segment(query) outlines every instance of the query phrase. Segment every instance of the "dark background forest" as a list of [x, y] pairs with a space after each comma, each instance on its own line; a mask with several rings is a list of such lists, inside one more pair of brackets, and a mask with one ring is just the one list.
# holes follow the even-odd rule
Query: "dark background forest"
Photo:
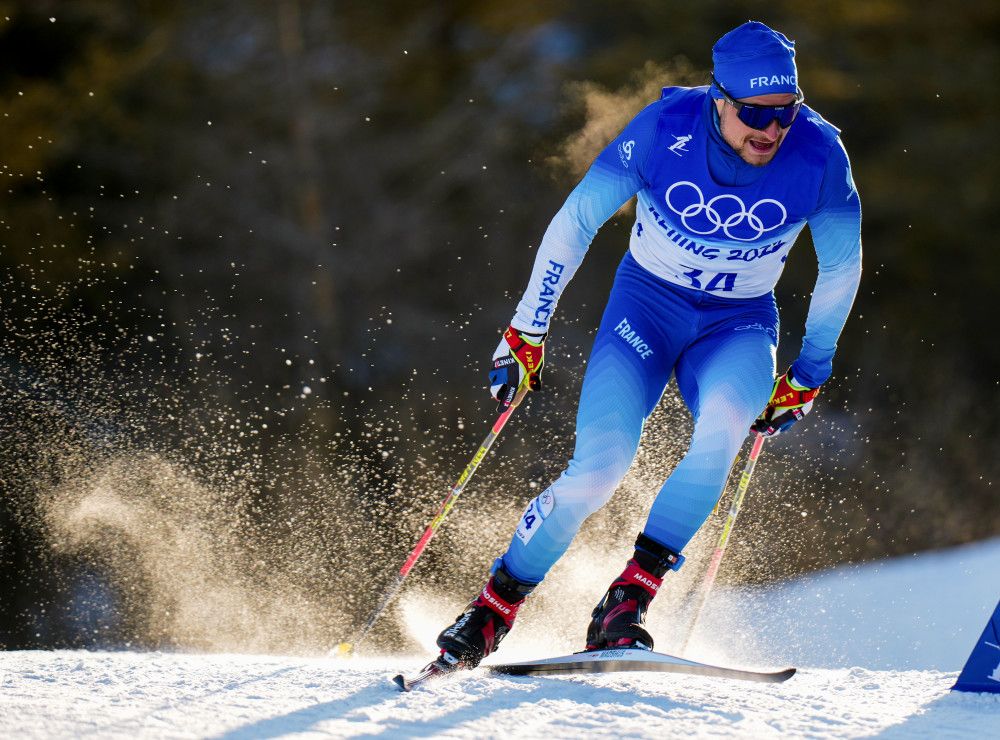
[[[808, 420], [767, 445], [721, 577], [756, 583], [818, 568], [950, 546], [999, 535], [1000, 351], [990, 319], [1000, 259], [994, 231], [1000, 152], [1000, 5], [988, 0], [766, 2], [626, 0], [620, 2], [221, 0], [20, 0], [0, 5], [0, 328], [0, 648], [63, 646], [317, 651], [337, 642], [361, 624], [492, 423], [495, 411], [485, 391], [485, 368], [526, 282], [535, 249], [550, 218], [598, 150], [665, 84], [706, 84], [714, 40], [746, 19], [762, 20], [796, 41], [800, 81], [809, 104], [842, 129], [864, 208], [865, 275], [828, 384]], [[548, 345], [546, 384], [517, 414], [411, 577], [415, 585], [469, 596], [507, 540], [517, 513], [558, 473], [571, 451], [576, 393], [613, 271], [626, 248], [630, 216], [623, 213], [604, 226], [559, 307]], [[622, 563], [653, 492], [683, 451], [690, 421], [671, 389], [651, 421], [635, 470], [619, 495], [580, 535], [592, 558]], [[795, 359], [816, 264], [806, 232], [793, 251], [777, 293], [782, 312], [780, 368]], [[388, 644], [399, 638], [388, 618], [378, 632]]]

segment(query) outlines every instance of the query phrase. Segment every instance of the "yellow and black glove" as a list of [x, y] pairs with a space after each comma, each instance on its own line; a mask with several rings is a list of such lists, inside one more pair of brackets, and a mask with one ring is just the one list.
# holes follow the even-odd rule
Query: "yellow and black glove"
[[494, 354], [489, 375], [491, 395], [499, 402], [498, 411], [503, 411], [509, 408], [526, 377], [530, 390], [539, 390], [541, 386], [541, 372], [544, 359], [544, 348], [545, 334], [531, 334], [508, 327]]
[[787, 431], [792, 424], [801, 419], [811, 410], [814, 400], [819, 393], [820, 388], [807, 388], [796, 382], [790, 371], [776, 379], [770, 400], [763, 413], [751, 426], [751, 430], [768, 437]]

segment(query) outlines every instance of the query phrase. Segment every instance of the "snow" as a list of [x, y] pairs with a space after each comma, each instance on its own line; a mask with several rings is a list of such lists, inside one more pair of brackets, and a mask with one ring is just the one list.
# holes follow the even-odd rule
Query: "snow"
[[[0, 653], [0, 738], [201, 738], [217, 740], [253, 740], [267, 738], [749, 738], [879, 738], [883, 740], [939, 740], [945, 738], [1000, 738], [1000, 694], [972, 694], [949, 691], [999, 598], [996, 574], [1000, 569], [1000, 539], [950, 550], [837, 569], [750, 592], [720, 589], [712, 598], [687, 657], [761, 669], [797, 664], [800, 673], [784, 684], [760, 684], [673, 674], [632, 673], [558, 677], [495, 677], [474, 673], [447, 679], [410, 693], [400, 693], [389, 681], [396, 672], [416, 670], [429, 657], [301, 657], [133, 652], [29, 651]], [[498, 656], [506, 660], [542, 657], [512, 640]]]

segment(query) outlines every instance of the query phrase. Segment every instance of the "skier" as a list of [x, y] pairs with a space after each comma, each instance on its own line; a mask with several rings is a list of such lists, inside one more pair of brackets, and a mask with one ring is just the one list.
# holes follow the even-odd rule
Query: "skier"
[[[590, 357], [579, 402], [574, 456], [556, 481], [527, 505], [506, 552], [495, 562], [484, 590], [437, 639], [443, 664], [473, 668], [498, 645], [511, 628], [519, 607], [568, 547], [583, 521], [608, 501], [634, 459], [644, 423], [673, 375], [695, 422], [690, 448], [656, 495], [632, 557], [595, 608], [586, 633], [586, 649], [654, 647], [644, 616], [666, 573], [681, 566], [684, 548], [707, 518], [727, 481], [730, 466], [748, 431], [774, 436], [804, 416], [832, 370], [832, 357], [858, 287], [861, 270], [860, 203], [839, 131], [804, 104], [797, 80], [794, 43], [761, 23], [749, 22], [724, 35], [713, 47], [713, 72], [708, 86], [664, 88], [661, 98], [641, 111], [598, 157], [551, 222], [540, 245], [527, 288], [492, 360], [491, 394], [505, 405], [524, 381], [537, 390], [544, 357], [544, 343], [555, 306], [601, 225], [635, 194], [638, 199], [629, 248], [619, 266]], [[778, 316], [773, 291], [791, 246], [808, 222], [819, 266], [800, 353], [787, 372], [775, 380]]]

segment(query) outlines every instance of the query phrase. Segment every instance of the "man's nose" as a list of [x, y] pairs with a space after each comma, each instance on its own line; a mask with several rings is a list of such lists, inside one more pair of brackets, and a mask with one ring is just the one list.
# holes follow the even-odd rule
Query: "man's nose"
[[777, 118], [774, 118], [762, 131], [771, 141], [775, 141], [778, 137], [780, 132], [780, 127]]

